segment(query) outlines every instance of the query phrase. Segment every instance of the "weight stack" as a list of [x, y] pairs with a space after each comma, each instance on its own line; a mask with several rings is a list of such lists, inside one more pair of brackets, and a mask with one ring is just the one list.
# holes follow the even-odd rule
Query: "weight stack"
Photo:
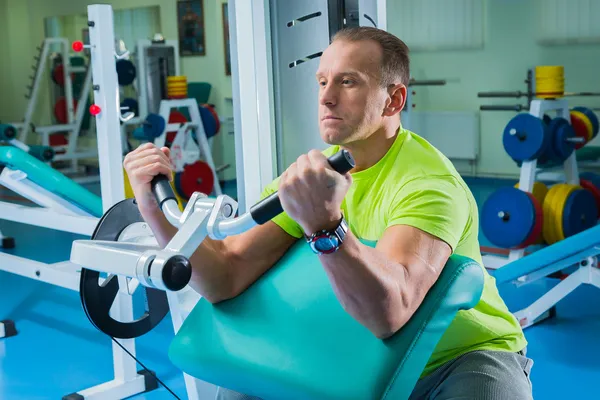
[[188, 90], [187, 85], [187, 76], [168, 76], [167, 79], [167, 97], [170, 99], [182, 99], [187, 98], [187, 94]]

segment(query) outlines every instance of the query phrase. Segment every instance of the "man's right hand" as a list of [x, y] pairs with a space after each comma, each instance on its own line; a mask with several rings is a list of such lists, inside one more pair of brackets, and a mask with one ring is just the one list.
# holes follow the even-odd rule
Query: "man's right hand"
[[173, 167], [170, 158], [170, 150], [166, 147], [159, 148], [152, 143], [145, 143], [126, 155], [123, 165], [127, 174], [140, 211], [143, 215], [149, 213], [154, 213], [158, 211], [158, 205], [151, 190], [151, 182], [154, 177], [160, 174], [164, 174], [171, 182], [172, 178]]

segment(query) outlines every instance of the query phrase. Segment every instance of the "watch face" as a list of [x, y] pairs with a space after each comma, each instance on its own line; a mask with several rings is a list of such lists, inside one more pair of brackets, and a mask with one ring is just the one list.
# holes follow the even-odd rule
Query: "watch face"
[[338, 240], [335, 236], [331, 237], [325, 236], [319, 238], [315, 240], [314, 245], [315, 249], [320, 252], [325, 252], [330, 251], [338, 246]]

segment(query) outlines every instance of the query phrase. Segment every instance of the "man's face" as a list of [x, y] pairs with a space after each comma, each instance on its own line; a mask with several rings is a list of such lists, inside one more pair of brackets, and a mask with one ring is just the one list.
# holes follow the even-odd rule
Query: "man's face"
[[381, 127], [383, 120], [383, 112], [388, 95], [387, 90], [380, 85], [380, 63], [382, 56], [382, 50], [376, 42], [370, 41], [349, 42], [341, 40], [337, 40], [326, 49], [320, 59], [320, 64], [316, 76], [319, 86], [319, 122], [321, 137], [327, 144], [344, 144], [357, 140], [364, 139]]

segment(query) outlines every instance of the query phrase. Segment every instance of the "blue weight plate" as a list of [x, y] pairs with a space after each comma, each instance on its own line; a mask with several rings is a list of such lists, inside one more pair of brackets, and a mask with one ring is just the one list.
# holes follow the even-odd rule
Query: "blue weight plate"
[[144, 122], [144, 135], [148, 141], [154, 141], [154, 139], [160, 136], [164, 130], [166, 125], [165, 119], [161, 115], [150, 113], [152, 114], [148, 114]]
[[[512, 118], [505, 127], [503, 135], [503, 145], [505, 150], [511, 158], [517, 162], [528, 161], [536, 159], [543, 154], [550, 144], [549, 137], [546, 133], [546, 126], [543, 120], [526, 113], [522, 113]], [[511, 131], [517, 133], [511, 135]]]
[[[524, 242], [529, 236], [535, 225], [536, 219], [536, 212], [535, 207], [527, 193], [513, 187], [505, 187], [498, 190], [491, 194], [482, 207], [481, 220], [481, 225], [482, 231], [488, 240], [495, 245], [501, 248], [513, 248], [518, 246]], [[504, 212], [504, 217], [499, 214]]]
[[598, 210], [594, 196], [589, 190], [579, 189], [571, 193], [566, 202], [563, 212], [563, 230], [565, 237], [569, 237], [595, 226], [598, 220]]
[[571, 155], [575, 148], [575, 143], [573, 142], [567, 141], [567, 139], [576, 137], [575, 131], [571, 125], [566, 119], [559, 117], [553, 119], [551, 123], [548, 126], [549, 133], [552, 138], [552, 148], [553, 152], [556, 156], [555, 161], [561, 163], [562, 163]]
[[588, 108], [584, 107], [574, 107], [573, 110], [579, 111], [583, 113], [589, 118], [593, 128], [593, 137], [596, 137], [599, 131], [600, 126], [598, 117], [594, 111]]
[[201, 106], [199, 108], [200, 114], [203, 124], [207, 139], [213, 137], [217, 132], [217, 122], [213, 115], [207, 107]]

